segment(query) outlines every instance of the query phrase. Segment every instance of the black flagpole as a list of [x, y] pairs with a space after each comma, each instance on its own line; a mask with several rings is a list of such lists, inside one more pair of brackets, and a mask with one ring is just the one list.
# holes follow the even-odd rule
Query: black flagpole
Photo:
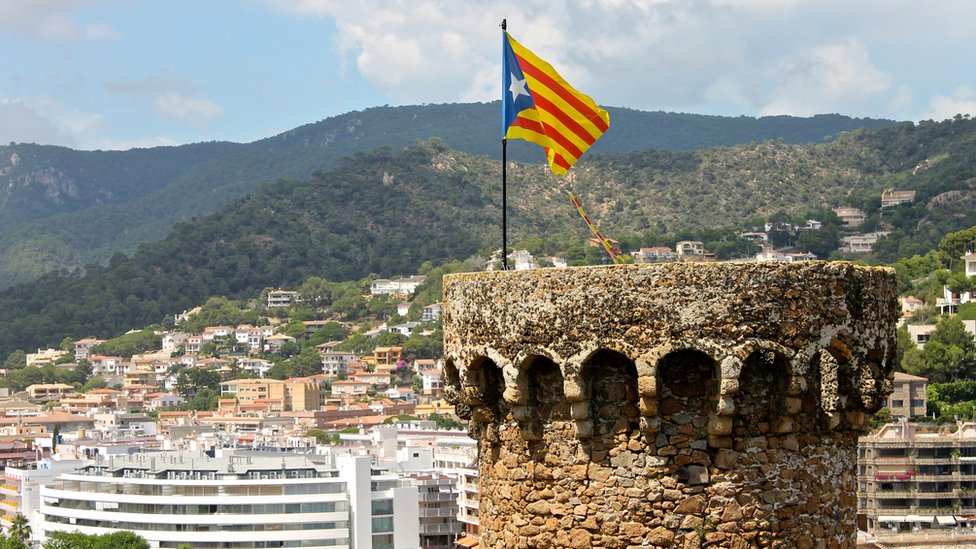
[[[507, 157], [507, 140], [503, 133], [502, 142], [502, 154], [501, 158], [502, 164], [502, 258], [503, 270], [508, 270], [507, 251]], [[507, 28], [507, 24], [504, 18], [500, 24], [504, 34]], [[504, 95], [505, 91], [503, 88], [503, 120], [504, 118]], [[503, 83], [505, 78], [503, 74]]]

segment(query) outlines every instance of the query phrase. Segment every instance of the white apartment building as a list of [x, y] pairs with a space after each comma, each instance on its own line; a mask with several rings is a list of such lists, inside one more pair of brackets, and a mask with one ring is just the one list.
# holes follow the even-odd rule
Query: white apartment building
[[299, 292], [295, 291], [279, 290], [273, 290], [268, 292], [267, 297], [267, 307], [271, 308], [280, 307], [290, 307], [299, 297]]
[[61, 473], [72, 471], [86, 462], [78, 460], [64, 460], [54, 461], [45, 459], [22, 467], [7, 466], [2, 473], [3, 480], [0, 486], [2, 516], [0, 516], [0, 524], [7, 532], [11, 524], [11, 519], [18, 514], [22, 514], [27, 518], [35, 536], [39, 533], [38, 510], [40, 503], [40, 487], [51, 483]]
[[41, 488], [39, 532], [42, 542], [51, 531], [79, 531], [86, 534], [103, 534], [122, 529], [132, 531], [147, 539], [152, 547], [171, 548], [187, 543], [198, 549], [292, 547], [321, 548], [411, 549], [419, 547], [417, 491], [395, 476], [372, 470], [368, 458], [355, 456], [317, 456], [282, 453], [226, 453], [217, 457], [185, 452], [157, 452], [115, 456], [100, 459], [72, 473], [61, 474], [56, 485]]
[[408, 295], [413, 294], [417, 287], [425, 281], [425, 276], [419, 275], [394, 280], [388, 279], [376, 279], [371, 282], [370, 291], [371, 295]]
[[271, 362], [265, 360], [254, 358], [243, 358], [238, 363], [242, 370], [257, 376], [259, 378], [264, 378], [273, 365]]
[[872, 251], [874, 246], [880, 238], [889, 235], [891, 231], [880, 231], [876, 232], [844, 236], [840, 238], [841, 245], [840, 250], [845, 252], [854, 253], [867, 253]]
[[79, 360], [88, 359], [91, 353], [90, 351], [93, 346], [106, 342], [103, 340], [92, 338], [85, 338], [75, 342], [74, 347], [75, 360]]
[[336, 352], [326, 352], [322, 354], [323, 373], [327, 375], [331, 375], [348, 374], [350, 370], [349, 364], [359, 360], [359, 356], [352, 353]]

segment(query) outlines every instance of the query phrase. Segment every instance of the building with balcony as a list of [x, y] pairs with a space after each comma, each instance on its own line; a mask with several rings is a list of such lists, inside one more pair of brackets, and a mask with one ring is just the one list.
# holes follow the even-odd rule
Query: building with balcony
[[976, 514], [976, 423], [960, 423], [955, 432], [921, 432], [914, 423], [902, 421], [882, 426], [879, 431], [860, 439], [858, 454], [858, 513], [868, 532], [882, 542], [888, 539], [901, 546], [905, 543], [911, 544], [912, 537], [926, 540], [926, 544], [943, 538], [952, 545], [976, 543], [976, 534], [973, 530]]
[[631, 254], [637, 263], [645, 263], [666, 262], [674, 260], [674, 252], [668, 247], [644, 247]]
[[374, 296], [379, 295], [409, 295], [413, 294], [418, 286], [424, 282], [426, 276], [418, 275], [398, 279], [376, 279], [371, 282], [370, 289], [370, 294]]
[[878, 231], [876, 232], [850, 235], [841, 237], [840, 240], [841, 246], [839, 250], [844, 252], [853, 253], [867, 253], [872, 251], [874, 246], [880, 238], [890, 235], [890, 231]]
[[403, 359], [403, 348], [399, 346], [393, 346], [387, 347], [381, 346], [374, 349], [374, 354], [375, 366], [378, 371], [382, 370], [386, 371], [395, 369], [400, 361]]
[[464, 526], [465, 537], [471, 538], [477, 542], [480, 530], [479, 514], [480, 510], [479, 483], [479, 476], [477, 466], [470, 468], [458, 470], [458, 485], [460, 494], [458, 500], [458, 519]]
[[47, 349], [38, 349], [36, 353], [30, 353], [26, 354], [26, 366], [42, 366], [52, 364], [59, 359], [67, 355], [67, 351], [57, 349], [49, 348]]
[[351, 369], [349, 365], [354, 362], [358, 361], [359, 357], [353, 353], [333, 351], [331, 352], [325, 352], [321, 354], [322, 357], [323, 373], [329, 375], [336, 376], [341, 374], [345, 375], [349, 373]]
[[893, 392], [888, 396], [886, 405], [893, 416], [911, 418], [926, 416], [927, 400], [927, 378], [895, 371], [893, 381]]
[[885, 190], [881, 196], [881, 208], [887, 208], [896, 206], [901, 204], [914, 202], [916, 194], [916, 190], [904, 190], [900, 191], [892, 190]]
[[196, 453], [162, 452], [111, 456], [59, 476], [56, 484], [40, 488], [40, 536], [43, 541], [52, 531], [79, 531], [86, 534], [105, 534], [120, 530], [130, 530], [147, 539], [152, 547], [175, 548], [184, 543], [200, 549], [232, 547], [242, 549], [274, 547], [408, 549], [419, 547], [417, 490], [396, 476], [372, 468], [368, 458], [355, 456], [315, 456], [284, 453], [230, 453], [214, 457]]
[[865, 221], [867, 217], [864, 211], [858, 208], [850, 207], [833, 208], [834, 213], [839, 217], [846, 227], [857, 227]]
[[36, 512], [40, 504], [40, 487], [54, 482], [57, 476], [65, 472], [73, 471], [85, 462], [74, 460], [53, 461], [47, 459], [17, 467], [9, 466], [4, 468], [0, 485], [0, 509], [2, 513], [0, 517], [0, 524], [6, 532], [12, 524], [12, 520], [18, 513], [24, 515], [28, 520], [33, 532], [37, 534], [40, 530]]
[[455, 479], [443, 474], [416, 473], [409, 475], [417, 488], [419, 496], [419, 533], [422, 547], [426, 549], [453, 549], [455, 540], [464, 529], [457, 517], [459, 509], [458, 504], [458, 491]]
[[323, 395], [322, 388], [320, 384], [297, 379], [281, 380], [267, 379], [242, 379], [226, 381], [221, 383], [221, 393], [233, 396], [239, 402], [243, 405], [260, 400], [278, 411], [296, 411], [317, 410], [322, 404]]
[[85, 338], [75, 342], [74, 349], [75, 360], [81, 360], [88, 359], [91, 354], [91, 348], [105, 342], [104, 340], [93, 338]]
[[299, 292], [295, 291], [279, 290], [272, 290], [267, 293], [267, 307], [271, 308], [288, 307], [298, 300], [299, 296]]
[[74, 386], [61, 383], [54, 383], [52, 384], [33, 384], [26, 387], [27, 396], [33, 402], [40, 402], [40, 403], [59, 400], [69, 393], [76, 391]]

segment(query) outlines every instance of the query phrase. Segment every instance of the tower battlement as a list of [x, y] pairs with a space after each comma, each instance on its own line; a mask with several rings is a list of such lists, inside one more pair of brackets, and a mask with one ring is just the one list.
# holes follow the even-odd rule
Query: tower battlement
[[448, 395], [479, 442], [481, 536], [483, 547], [853, 547], [856, 539], [856, 439], [890, 391], [898, 313], [895, 275], [891, 269], [858, 267], [845, 263], [682, 263], [460, 274], [445, 276], [443, 316]]

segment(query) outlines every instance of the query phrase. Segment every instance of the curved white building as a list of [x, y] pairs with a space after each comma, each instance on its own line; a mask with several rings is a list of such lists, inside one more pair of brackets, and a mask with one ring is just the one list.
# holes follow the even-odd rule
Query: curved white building
[[105, 534], [121, 529], [133, 531], [147, 539], [153, 547], [174, 548], [185, 543], [199, 549], [233, 548], [238, 549], [291, 547], [314, 548], [349, 548], [351, 511], [347, 483], [336, 468], [314, 462], [305, 456], [277, 455], [271, 457], [247, 455], [213, 458], [176, 453], [155, 453], [113, 457], [82, 468], [76, 472], [62, 475], [60, 485], [41, 488], [41, 528], [42, 540], [52, 531], [78, 531], [88, 534]]

